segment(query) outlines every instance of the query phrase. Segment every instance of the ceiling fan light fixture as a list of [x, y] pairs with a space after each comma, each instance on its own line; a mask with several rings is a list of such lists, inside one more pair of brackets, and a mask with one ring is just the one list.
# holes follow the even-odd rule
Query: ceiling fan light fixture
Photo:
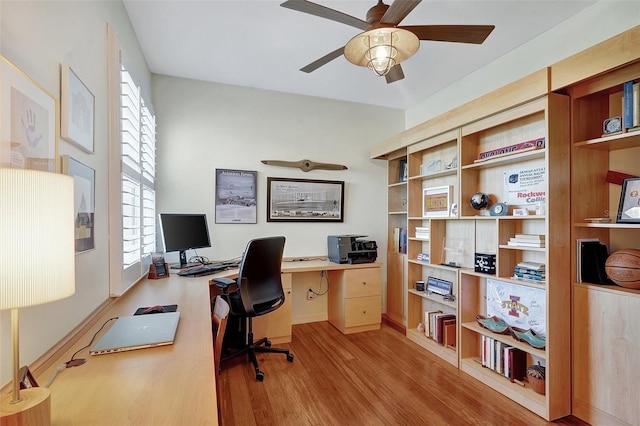
[[418, 50], [420, 41], [417, 36], [408, 30], [392, 27], [379, 27], [362, 33], [351, 39], [344, 48], [344, 55], [351, 63], [372, 69], [377, 75], [382, 76], [388, 73], [391, 68], [412, 56]]

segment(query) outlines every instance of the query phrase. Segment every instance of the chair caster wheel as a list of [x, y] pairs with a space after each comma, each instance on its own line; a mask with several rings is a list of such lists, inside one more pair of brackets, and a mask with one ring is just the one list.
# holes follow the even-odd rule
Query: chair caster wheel
[[271, 347], [272, 345], [271, 341], [270, 340], [266, 340], [265, 343], [265, 347]]
[[264, 373], [260, 371], [256, 372], [256, 381], [258, 382], [262, 382], [264, 379]]
[[286, 358], [288, 362], [293, 362], [294, 358], [294, 355], [292, 354], [288, 354], [287, 353]]

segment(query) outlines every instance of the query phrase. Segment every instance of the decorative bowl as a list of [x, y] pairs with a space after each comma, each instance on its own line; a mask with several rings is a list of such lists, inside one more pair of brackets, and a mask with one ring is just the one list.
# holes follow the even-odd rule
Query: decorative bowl
[[528, 343], [531, 346], [538, 349], [544, 349], [546, 345], [546, 338], [543, 336], [537, 334], [531, 329], [526, 330], [515, 327], [509, 327], [509, 330], [513, 338], [519, 341]]
[[540, 394], [545, 395], [545, 386], [546, 382], [545, 377], [545, 367], [539, 365], [532, 365], [527, 368], [526, 373], [527, 379], [529, 383], [534, 391]]
[[502, 334], [509, 334], [509, 327], [507, 323], [503, 320], [496, 316], [488, 317], [480, 315], [476, 315], [476, 319], [479, 325], [495, 333]]

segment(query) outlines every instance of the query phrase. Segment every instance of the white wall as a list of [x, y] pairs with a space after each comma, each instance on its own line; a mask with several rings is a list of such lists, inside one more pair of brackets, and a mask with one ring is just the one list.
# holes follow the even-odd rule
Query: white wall
[[[327, 254], [327, 234], [364, 234], [377, 241], [382, 250], [386, 247], [386, 162], [369, 159], [369, 148], [374, 142], [395, 135], [403, 129], [404, 113], [398, 110], [235, 86], [153, 75], [153, 94], [157, 125], [157, 186], [158, 212], [194, 212], [207, 214], [212, 241], [212, 249], [199, 249], [198, 254], [214, 259], [227, 259], [240, 256], [248, 240], [259, 236], [286, 235], [285, 256], [314, 256]], [[275, 223], [266, 221], [266, 181], [268, 177], [280, 177], [345, 181], [345, 219], [343, 223]], [[227, 169], [253, 170], [258, 172], [257, 224], [215, 224], [215, 172], [216, 168]], [[336, 171], [314, 170], [305, 173], [299, 169], [267, 166], [260, 162], [265, 159], [294, 161], [305, 159], [320, 162], [345, 164], [349, 170]], [[177, 261], [177, 253], [168, 253], [169, 261]], [[385, 252], [379, 249], [380, 261], [386, 258]]]
[[[127, 59], [137, 68], [148, 91], [150, 86], [150, 75], [122, 2], [113, 1], [13, 1], [1, 0], [0, 5], [0, 53], [57, 99], [60, 97], [60, 63], [68, 64], [92, 92], [96, 99], [95, 120], [95, 154], [88, 154], [62, 139], [58, 143], [58, 156], [69, 155], [96, 170], [95, 250], [76, 255], [76, 292], [72, 297], [49, 304], [20, 310], [20, 365], [30, 364], [59, 341], [109, 297], [108, 264], [107, 179], [108, 172], [107, 151], [107, 47], [106, 26], [109, 21], [119, 34]], [[10, 315], [7, 310], [0, 313], [0, 386], [11, 379]], [[33, 267], [38, 267], [38, 259], [33, 259]]]
[[406, 110], [405, 123], [406, 129], [410, 128], [512, 82], [553, 64], [640, 24], [640, 0], [602, 0], [566, 21], [482, 68], [438, 92], [414, 106]]

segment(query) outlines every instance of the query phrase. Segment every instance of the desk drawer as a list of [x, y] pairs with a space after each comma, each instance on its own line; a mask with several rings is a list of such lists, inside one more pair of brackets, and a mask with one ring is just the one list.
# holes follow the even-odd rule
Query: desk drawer
[[345, 327], [355, 327], [372, 324], [379, 324], [381, 321], [381, 300], [380, 296], [370, 296], [368, 297], [363, 297], [347, 299], [345, 302]]
[[345, 298], [372, 296], [381, 296], [381, 268], [363, 268], [365, 269], [344, 270]]

